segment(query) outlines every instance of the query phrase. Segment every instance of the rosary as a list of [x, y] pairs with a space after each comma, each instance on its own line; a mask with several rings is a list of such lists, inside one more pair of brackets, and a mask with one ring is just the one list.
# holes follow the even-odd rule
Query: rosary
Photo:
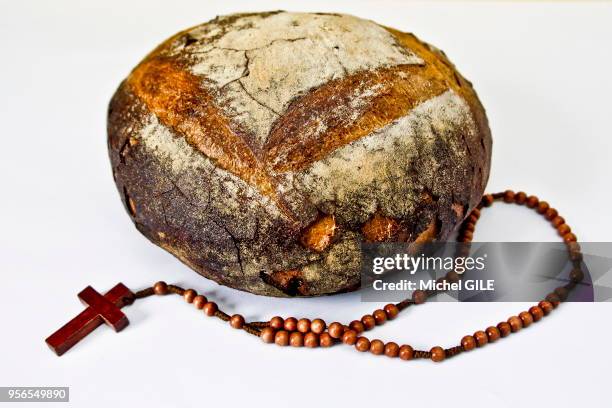
[[[246, 322], [242, 315], [236, 314], [230, 316], [218, 308], [217, 304], [193, 289], [186, 289], [160, 281], [152, 286], [134, 293], [120, 282], [103, 296], [89, 286], [78, 294], [79, 299], [89, 307], [45, 340], [48, 345], [59, 357], [104, 322], [118, 332], [130, 323], [121, 308], [149, 296], [174, 294], [182, 296], [186, 302], [203, 311], [206, 316], [217, 317], [235, 329], [239, 329], [258, 337], [265, 343], [274, 343], [279, 346], [308, 347], [328, 347], [338, 344], [354, 346], [355, 350], [405, 360], [424, 358], [438, 362], [496, 341], [531, 325], [549, 314], [563, 301], [567, 299], [569, 292], [585, 277], [581, 268], [582, 256], [577, 239], [558, 212], [547, 203], [525, 193], [508, 191], [484, 195], [480, 203], [461, 224], [457, 241], [470, 244], [482, 208], [490, 207], [496, 201], [512, 203], [534, 209], [554, 227], [565, 243], [573, 267], [567, 284], [557, 288], [536, 305], [496, 325], [463, 337], [458, 345], [447, 348], [435, 346], [428, 351], [418, 350], [407, 344], [401, 345], [395, 342], [384, 342], [378, 339], [371, 340], [361, 334], [394, 318], [407, 307], [424, 303], [430, 297], [441, 292], [434, 290], [427, 291], [415, 290], [411, 297], [395, 304], [391, 303], [346, 325], [335, 321], [329, 325], [321, 318], [313, 319], [275, 316], [266, 322]], [[458, 282], [462, 276], [453, 270], [438, 279], [439, 283]]]

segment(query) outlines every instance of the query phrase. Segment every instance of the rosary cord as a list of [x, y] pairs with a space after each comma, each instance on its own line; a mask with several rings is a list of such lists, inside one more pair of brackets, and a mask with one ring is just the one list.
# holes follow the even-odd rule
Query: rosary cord
[[[199, 309], [204, 309], [205, 313], [210, 316], [214, 316], [225, 322], [231, 321], [233, 317], [218, 309], [216, 303], [207, 301], [206, 298], [201, 295], [197, 295], [193, 289], [185, 289], [177, 285], [167, 284], [164, 282], [157, 282], [154, 286], [143, 289], [134, 294], [134, 299], [140, 299], [148, 297], [152, 295], [158, 295], [175, 294], [183, 297], [190, 303], [196, 303], [196, 307]], [[247, 323], [243, 322], [240, 328], [252, 335], [259, 336], [262, 325]]]
[[[428, 351], [422, 350], [415, 350], [409, 345], [400, 346], [394, 342], [385, 343], [377, 339], [371, 341], [360, 334], [395, 318], [399, 313], [410, 306], [425, 303], [428, 298], [441, 292], [433, 290], [429, 291], [415, 290], [411, 297], [395, 304], [390, 304], [346, 325], [336, 322], [327, 326], [322, 319], [298, 319], [291, 317], [285, 319], [276, 316], [266, 322], [248, 322], [239, 314], [229, 315], [219, 309], [216, 303], [210, 301], [203, 295], [198, 294], [194, 289], [186, 289], [160, 281], [149, 287], [135, 293], [134, 299], [139, 299], [154, 295], [177, 294], [209, 316], [213, 316], [230, 323], [232, 327], [260, 337], [266, 343], [275, 343], [281, 346], [329, 347], [337, 343], [354, 345], [356, 350], [362, 352], [368, 351], [376, 355], [384, 354], [389, 357], [398, 357], [403, 360], [426, 358], [438, 362], [495, 341], [530, 325], [547, 315], [566, 299], [570, 291], [582, 280], [584, 275], [581, 268], [582, 256], [576, 237], [557, 211], [546, 202], [522, 192], [508, 190], [504, 192], [484, 195], [481, 201], [462, 223], [457, 240], [469, 247], [482, 209], [489, 207], [496, 201], [512, 203], [534, 209], [548, 220], [565, 242], [573, 267], [567, 284], [556, 289], [543, 300], [528, 310], [511, 317], [506, 321], [463, 337], [460, 344], [445, 349], [436, 345]], [[462, 278], [461, 274], [451, 271], [437, 281], [454, 283]]]

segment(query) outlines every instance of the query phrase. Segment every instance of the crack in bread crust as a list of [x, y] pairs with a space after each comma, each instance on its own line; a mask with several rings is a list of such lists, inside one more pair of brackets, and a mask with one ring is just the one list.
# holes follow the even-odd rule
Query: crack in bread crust
[[[259, 294], [313, 296], [353, 290], [359, 285], [360, 244], [364, 239], [363, 226], [377, 214], [398, 224], [386, 229], [381, 239], [397, 238], [411, 242], [446, 238], [480, 197], [489, 174], [491, 139], [485, 115], [471, 84], [458, 73], [444, 54], [413, 36], [354, 17], [276, 12], [221, 17], [179, 33], [155, 49], [133, 71], [114, 96], [109, 111], [109, 149], [116, 183], [139, 231], [203, 275], [227, 286]], [[364, 43], [360, 26], [376, 34]], [[274, 286], [261, 279], [261, 271], [275, 278]], [[285, 283], [283, 271], [294, 271]]]

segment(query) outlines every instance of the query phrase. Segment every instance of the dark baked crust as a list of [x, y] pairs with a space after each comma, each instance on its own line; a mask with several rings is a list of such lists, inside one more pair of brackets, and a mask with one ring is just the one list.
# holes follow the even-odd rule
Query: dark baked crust
[[[359, 246], [362, 239], [379, 241], [393, 239], [416, 241], [446, 239], [482, 195], [490, 170], [491, 138], [485, 113], [471, 85], [455, 69], [445, 56], [411, 35], [385, 28], [400, 46], [420, 57], [424, 64], [406, 64], [359, 71], [323, 83], [291, 100], [273, 123], [266, 141], [260, 144], [249, 129], [221, 105], [223, 88], [215, 89], [189, 70], [193, 63], [188, 53], [171, 51], [189, 39], [189, 29], [171, 38], [144, 59], [121, 85], [110, 102], [108, 120], [108, 144], [114, 178], [126, 208], [140, 232], [199, 273], [224, 285], [263, 295], [282, 296], [312, 296], [352, 290], [359, 286]], [[398, 122], [417, 107], [450, 90], [469, 105], [469, 121], [431, 125], [435, 141], [417, 129], [411, 139], [414, 158], [391, 169], [401, 176], [372, 172], [373, 177], [385, 177], [364, 192], [349, 190], [342, 196], [324, 196], [331, 180], [312, 170], [315, 164], [334, 170], [334, 154]], [[354, 99], [356, 90], [376, 86], [377, 90], [357, 117], [347, 119], [340, 110]], [[238, 17], [226, 17], [220, 26], [228, 33]], [[404, 146], [397, 153], [400, 158], [408, 148]], [[326, 131], [310, 132], [317, 125]]]

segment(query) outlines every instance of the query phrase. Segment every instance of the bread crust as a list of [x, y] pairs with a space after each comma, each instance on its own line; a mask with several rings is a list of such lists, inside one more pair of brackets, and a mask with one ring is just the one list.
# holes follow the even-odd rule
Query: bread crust
[[440, 51], [405, 33], [350, 16], [340, 15], [275, 12], [225, 16], [176, 34], [153, 51], [124, 80], [109, 103], [108, 144], [114, 179], [126, 208], [140, 232], [203, 276], [237, 289], [270, 296], [315, 296], [353, 290], [359, 286], [360, 248], [361, 241], [403, 240], [408, 241], [445, 240], [478, 201], [486, 184], [490, 168], [491, 138], [485, 113], [474, 90]]

